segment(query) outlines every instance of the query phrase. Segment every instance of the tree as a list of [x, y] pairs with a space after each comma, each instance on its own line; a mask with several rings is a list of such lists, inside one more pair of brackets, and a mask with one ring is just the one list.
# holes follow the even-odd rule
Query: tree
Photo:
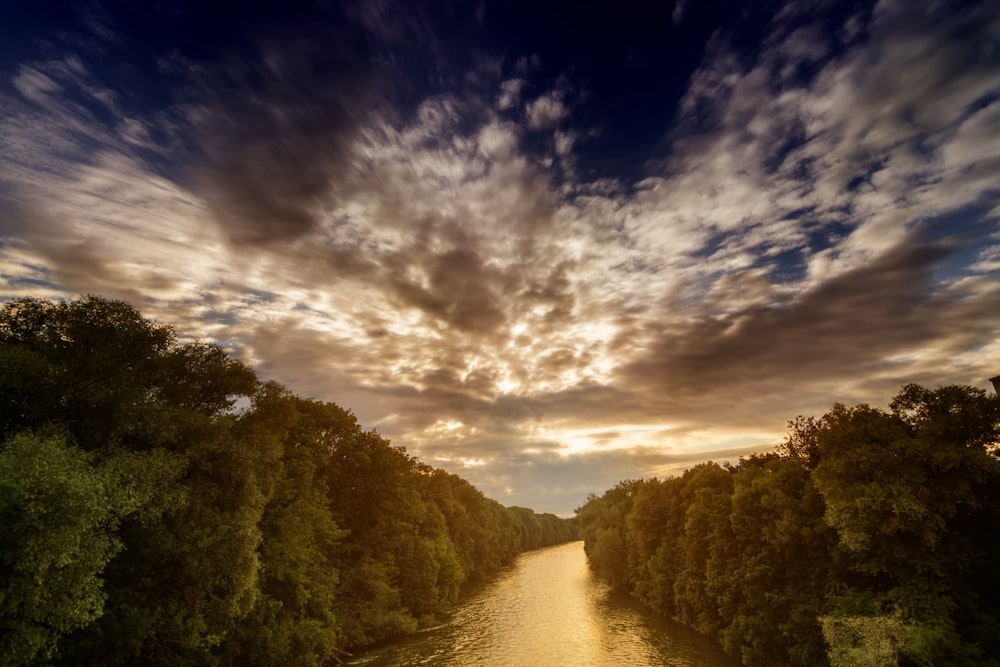
[[983, 541], [997, 526], [996, 513], [982, 510], [996, 506], [1000, 467], [987, 450], [1000, 430], [1000, 403], [976, 388], [953, 386], [932, 391], [910, 384], [892, 402], [892, 413], [863, 406], [836, 406], [817, 433], [820, 461], [812, 475], [826, 503], [826, 521], [837, 530], [853, 570], [861, 575], [836, 600], [837, 616], [887, 617], [898, 612], [905, 631], [904, 655], [921, 664], [985, 664], [986, 656], [981, 647], [997, 645], [996, 631], [986, 629], [998, 621], [998, 605], [981, 591], [997, 592], [997, 577], [994, 573], [996, 549]]
[[684, 482], [680, 477], [663, 480], [650, 479], [638, 487], [633, 507], [627, 518], [630, 568], [635, 582], [634, 588], [637, 596], [659, 612], [675, 617], [679, 614], [675, 590], [675, 586], [683, 561], [681, 555], [684, 544], [684, 518], [686, 511], [686, 500], [682, 495]]
[[617, 588], [634, 592], [640, 599], [718, 639], [727, 650], [748, 665], [897, 664], [1000, 664], [1000, 573], [995, 535], [1000, 531], [1000, 462], [994, 455], [1000, 435], [1000, 399], [972, 387], [952, 386], [932, 390], [909, 384], [892, 400], [889, 411], [866, 406], [837, 406], [818, 419], [800, 417], [790, 423], [789, 435], [777, 453], [748, 457], [735, 466], [700, 464], [677, 478], [622, 483], [578, 509], [579, 527], [592, 568]]
[[817, 434], [824, 425], [823, 420], [812, 417], [797, 416], [797, 418], [788, 422], [788, 432], [786, 436], [778, 450], [779, 456], [799, 463], [810, 470], [814, 469], [819, 462], [820, 454], [817, 439]]
[[5, 527], [0, 537], [0, 657], [4, 665], [28, 665], [39, 659], [53, 659], [58, 640], [67, 633], [85, 627], [103, 614], [106, 596], [101, 575], [105, 567], [124, 546], [116, 534], [119, 523], [128, 516], [138, 516], [148, 521], [163, 511], [160, 490], [180, 474], [182, 461], [161, 451], [134, 456], [121, 455], [96, 464], [94, 456], [75, 447], [64, 433], [53, 431], [39, 434], [23, 432], [4, 442], [0, 452], [0, 522]]
[[781, 664], [809, 666], [823, 664], [826, 650], [816, 614], [824, 605], [824, 594], [831, 579], [832, 552], [836, 543], [836, 533], [823, 521], [824, 505], [806, 469], [799, 462], [769, 454], [746, 458], [735, 468], [729, 549], [714, 552], [729, 558], [713, 564], [715, 582], [709, 587], [715, 591], [724, 624], [719, 636], [727, 651], [740, 657], [745, 665]]
[[[571, 524], [556, 517], [499, 505], [458, 477], [427, 467], [373, 431], [363, 430], [349, 411], [329, 403], [301, 399], [274, 383], [260, 383], [251, 370], [214, 345], [180, 342], [171, 328], [149, 321], [127, 303], [88, 296], [65, 304], [26, 298], [0, 306], [0, 583], [0, 659], [6, 664], [88, 664], [97, 655], [104, 665], [324, 664], [348, 648], [437, 623], [467, 581], [489, 577], [523, 549], [571, 537]], [[249, 407], [235, 409], [239, 398], [249, 399]]]
[[585, 542], [585, 548], [591, 567], [615, 589], [630, 592], [634, 582], [628, 568], [626, 525], [626, 518], [631, 510], [636, 490], [642, 482], [626, 479], [607, 491], [599, 498], [591, 494], [585, 504], [576, 510], [579, 523], [579, 531]]
[[169, 461], [172, 467], [145, 489], [137, 472], [125, 490], [149, 498], [147, 512], [124, 515], [107, 525], [124, 548], [101, 571], [107, 598], [100, 615], [72, 634], [63, 653], [67, 662], [79, 662], [99, 653], [108, 665], [140, 658], [151, 663], [197, 654], [218, 643], [231, 625], [249, 611], [255, 595], [260, 535], [256, 527], [264, 501], [257, 478], [266, 473], [275, 448], [254, 449], [235, 437], [236, 417], [228, 412], [237, 396], [252, 394], [257, 383], [253, 372], [210, 345], [179, 344], [171, 328], [150, 322], [127, 303], [86, 296], [69, 304], [27, 299], [6, 303], [0, 311], [0, 358], [16, 361], [0, 375], [6, 400], [0, 422], [4, 439], [28, 432], [57, 431], [86, 454], [91, 467], [112, 469], [123, 462], [147, 459]]
[[229, 633], [216, 653], [228, 664], [283, 665], [322, 665], [336, 652], [342, 638], [334, 609], [340, 570], [335, 559], [339, 541], [348, 534], [335, 523], [329, 507], [329, 490], [323, 472], [330, 453], [321, 422], [313, 418], [322, 406], [297, 398], [274, 383], [266, 383], [254, 398], [252, 409], [242, 421], [246, 430], [259, 434], [267, 433], [281, 442], [282, 454], [275, 468], [275, 478], [259, 523], [262, 539], [260, 550], [261, 568], [259, 597], [250, 613]]
[[705, 633], [713, 636], [723, 625], [717, 598], [717, 564], [726, 559], [719, 552], [728, 548], [733, 478], [731, 472], [712, 462], [697, 465], [684, 473], [682, 496], [686, 501], [684, 519], [684, 536], [679, 549], [681, 565], [673, 587], [680, 620]]

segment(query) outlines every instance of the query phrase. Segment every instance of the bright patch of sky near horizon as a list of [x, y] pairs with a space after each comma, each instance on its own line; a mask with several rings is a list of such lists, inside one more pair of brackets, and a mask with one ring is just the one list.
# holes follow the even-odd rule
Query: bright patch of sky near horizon
[[185, 334], [217, 342], [297, 393], [338, 403], [421, 459], [461, 475], [501, 502], [564, 514], [623, 478], [672, 474], [705, 459], [725, 460], [774, 447], [795, 415], [824, 413], [834, 402], [884, 404], [906, 382], [981, 385], [1000, 368], [1000, 11], [994, 2], [754, 3], [735, 13], [729, 3], [626, 3], [598, 11], [563, 2], [404, 3], [241, 3], [231, 13], [180, 3], [91, 2], [52, 12], [44, 2], [3, 11], [0, 45], [0, 297], [70, 298], [87, 292], [125, 300]]

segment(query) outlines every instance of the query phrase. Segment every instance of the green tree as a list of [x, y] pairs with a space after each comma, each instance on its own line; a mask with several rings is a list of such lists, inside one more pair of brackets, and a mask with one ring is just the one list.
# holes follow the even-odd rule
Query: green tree
[[180, 474], [182, 461], [160, 450], [136, 456], [123, 455], [95, 464], [95, 457], [69, 443], [65, 434], [57, 432], [38, 434], [24, 432], [6, 441], [0, 449], [0, 522], [4, 527], [0, 537], [0, 657], [4, 665], [23, 665], [54, 657], [57, 641], [65, 634], [86, 626], [102, 615], [106, 596], [101, 575], [105, 567], [123, 546], [116, 532], [121, 519], [134, 515], [148, 521], [161, 513], [164, 502], [160, 490]]
[[[499, 505], [459, 478], [423, 465], [373, 431], [364, 431], [350, 412], [332, 404], [300, 399], [274, 383], [259, 383], [254, 373], [215, 345], [179, 342], [172, 328], [150, 322], [127, 303], [89, 296], [65, 304], [26, 298], [0, 306], [0, 515], [6, 532], [0, 537], [0, 650], [5, 664], [87, 664], [97, 655], [105, 665], [324, 664], [345, 649], [436, 623], [467, 582], [489, 577], [521, 550], [571, 538], [574, 525], [557, 517]], [[250, 400], [249, 408], [234, 409], [240, 397]]]
[[678, 616], [675, 586], [681, 563], [681, 550], [684, 538], [684, 520], [685, 508], [682, 496], [683, 481], [677, 477], [664, 480], [648, 480], [639, 485], [633, 507], [627, 517], [629, 566], [634, 582], [634, 589], [636, 596], [657, 611], [672, 616]]
[[826, 503], [826, 521], [837, 530], [852, 569], [862, 577], [851, 580], [847, 589], [837, 596], [834, 618], [867, 615], [878, 618], [898, 612], [906, 630], [903, 655], [919, 664], [985, 664], [991, 657], [982, 648], [996, 645], [996, 628], [997, 604], [982, 592], [997, 592], [997, 576], [993, 574], [996, 551], [983, 537], [997, 527], [994, 514], [982, 511], [996, 505], [1000, 468], [986, 448], [996, 441], [1000, 424], [1000, 406], [996, 398], [970, 387], [945, 387], [932, 391], [910, 384], [893, 400], [891, 413], [864, 406], [835, 406], [816, 435], [821, 459], [813, 475]]
[[770, 454], [745, 458], [734, 471], [734, 486], [728, 550], [714, 552], [727, 558], [713, 564], [714, 580], [710, 586], [715, 592], [724, 626], [718, 635], [724, 648], [748, 665], [780, 664], [810, 666], [824, 664], [826, 649], [816, 613], [824, 607], [824, 593], [830, 581], [832, 552], [836, 544], [836, 533], [824, 522], [824, 504], [806, 469], [797, 462]]
[[585, 540], [585, 549], [592, 569], [615, 589], [630, 592], [634, 582], [628, 567], [626, 518], [631, 510], [637, 489], [642, 483], [636, 480], [624, 480], [598, 497], [591, 494], [584, 505], [576, 510], [580, 535]]
[[315, 418], [324, 406], [297, 398], [278, 386], [268, 383], [255, 396], [252, 410], [243, 420], [245, 428], [258, 434], [268, 433], [281, 441], [282, 454], [275, 466], [275, 480], [259, 523], [262, 539], [260, 550], [261, 565], [260, 594], [252, 610], [226, 637], [217, 653], [225, 664], [283, 665], [323, 665], [337, 650], [341, 637], [334, 609], [339, 570], [334, 558], [339, 542], [347, 533], [336, 525], [329, 508], [329, 490], [323, 472], [330, 453], [321, 420]]
[[684, 473], [682, 495], [686, 500], [684, 519], [684, 536], [680, 546], [681, 565], [674, 586], [679, 616], [684, 622], [709, 635], [714, 635], [723, 625], [717, 598], [718, 566], [726, 561], [726, 556], [720, 552], [730, 547], [729, 520], [733, 487], [733, 476], [731, 472], [712, 462], [698, 465]]
[[108, 665], [140, 658], [147, 663], [170, 662], [205, 654], [254, 603], [258, 566], [257, 549], [260, 539], [256, 526], [264, 500], [257, 478], [266, 474], [275, 448], [256, 448], [237, 440], [234, 429], [237, 419], [229, 412], [237, 396], [252, 394], [257, 383], [253, 372], [210, 345], [179, 344], [171, 328], [149, 322], [127, 303], [87, 297], [63, 304], [27, 299], [6, 303], [0, 311], [0, 357], [16, 361], [0, 375], [6, 400], [0, 421], [5, 439], [27, 430], [56, 429], [91, 457], [92, 465], [101, 468], [145, 454], [171, 459], [179, 473], [161, 478], [145, 513], [126, 516], [117, 524], [116, 539], [125, 547], [106, 566], [102, 574], [107, 599], [102, 614], [85, 627], [74, 631], [61, 655], [70, 664], [98, 654]]
[[904, 653], [907, 630], [897, 609], [895, 612], [880, 615], [852, 616], [825, 616], [820, 619], [825, 639], [829, 649], [829, 661], [832, 667], [896, 667]]
[[956, 386], [931, 390], [909, 384], [891, 401], [890, 410], [837, 405], [823, 417], [793, 419], [786, 440], [775, 454], [753, 456], [732, 467], [701, 463], [678, 478], [622, 483], [578, 509], [579, 528], [593, 570], [621, 590], [630, 590], [653, 608], [678, 618], [712, 636], [747, 665], [898, 664], [1000, 665], [1000, 574], [995, 536], [1000, 530], [1000, 463], [995, 455], [1000, 434], [1000, 400], [976, 388]]

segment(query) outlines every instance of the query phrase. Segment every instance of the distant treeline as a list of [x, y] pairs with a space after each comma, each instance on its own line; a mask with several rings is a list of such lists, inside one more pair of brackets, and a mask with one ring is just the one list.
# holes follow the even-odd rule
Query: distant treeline
[[890, 410], [838, 405], [821, 418], [796, 418], [779, 452], [742, 459], [737, 466], [703, 463], [675, 478], [622, 482], [599, 498], [592, 496], [578, 511], [579, 528], [592, 568], [617, 588], [631, 593], [655, 609], [707, 633], [746, 665], [926, 665], [1000, 665], [1000, 463], [995, 456], [1000, 428], [1000, 400], [974, 387], [948, 386], [933, 391], [909, 384], [892, 400]]
[[6, 666], [37, 664], [166, 665], [318, 665], [336, 661], [344, 650], [437, 623], [465, 584], [489, 578], [521, 551], [571, 539], [572, 522], [491, 501], [462, 478], [422, 464], [372, 430], [363, 430], [351, 413], [335, 405], [300, 398], [277, 384], [260, 381], [250, 369], [213, 345], [179, 342], [172, 328], [152, 323], [126, 303], [89, 296], [66, 304], [30, 299], [7, 302], [0, 311], [0, 663]]

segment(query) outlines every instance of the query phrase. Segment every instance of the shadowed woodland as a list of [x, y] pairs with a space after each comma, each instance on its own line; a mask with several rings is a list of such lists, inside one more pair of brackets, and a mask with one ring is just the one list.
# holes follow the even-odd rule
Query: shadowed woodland
[[181, 341], [171, 328], [148, 321], [126, 303], [89, 296], [66, 304], [26, 298], [6, 303], [0, 311], [0, 613], [0, 664], [91, 665], [97, 656], [102, 665], [317, 665], [334, 663], [350, 649], [438, 623], [466, 585], [490, 577], [522, 551], [571, 539], [573, 522], [492, 501], [460, 477], [423, 464], [376, 433], [361, 428], [352, 413], [333, 404], [302, 398], [273, 382], [265, 382], [217, 346]]
[[419, 462], [334, 404], [305, 399], [256, 375], [217, 346], [182, 341], [171, 328], [150, 322], [126, 303], [89, 296], [66, 304], [23, 298], [0, 309], [0, 591], [0, 660], [5, 665], [119, 664], [330, 664], [359, 646], [439, 623], [467, 584], [485, 581], [522, 551], [571, 539], [579, 528], [593, 570], [615, 587], [707, 634], [748, 665], [1000, 665], [1000, 576], [996, 536], [1000, 531], [1000, 399], [974, 387], [904, 387], [886, 409], [837, 405], [823, 417], [794, 419], [780, 451], [746, 458], [735, 465], [701, 464], [672, 479], [626, 480], [580, 507], [575, 522], [491, 501], [463, 479]]
[[909, 384], [892, 400], [888, 411], [865, 406], [836, 406], [822, 417], [793, 420], [779, 452], [748, 457], [736, 465], [700, 464], [676, 478], [624, 481], [578, 508], [579, 527], [592, 568], [616, 588], [632, 593], [651, 607], [709, 634], [746, 665], [858, 666], [909, 665], [1000, 665], [1000, 461], [995, 457], [1000, 426], [1000, 399], [974, 387], [950, 386], [932, 390]]

